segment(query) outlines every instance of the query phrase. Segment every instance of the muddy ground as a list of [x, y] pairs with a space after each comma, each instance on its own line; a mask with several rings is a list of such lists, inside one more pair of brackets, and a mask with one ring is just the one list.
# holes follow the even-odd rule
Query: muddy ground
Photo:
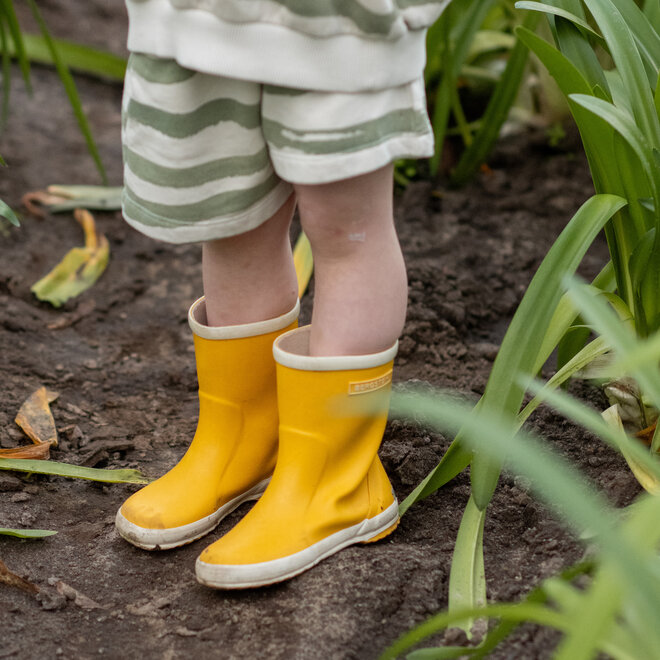
[[[0, 658], [254, 658], [373, 658], [405, 630], [447, 606], [448, 576], [454, 539], [470, 488], [467, 473], [410, 510], [393, 536], [372, 546], [349, 548], [305, 574], [279, 586], [240, 593], [214, 592], [195, 583], [193, 565], [208, 539], [174, 551], [151, 555], [129, 546], [113, 531], [114, 512], [135, 487], [0, 473], [0, 526], [57, 529], [57, 535], [39, 542], [0, 537], [0, 560], [42, 589], [40, 598], [0, 585]], [[61, 393], [52, 410], [62, 439], [53, 459], [102, 467], [131, 466], [157, 477], [181, 456], [194, 430], [197, 407], [192, 341], [186, 323], [186, 308], [201, 291], [200, 250], [198, 246], [171, 246], [146, 239], [124, 224], [118, 213], [97, 214], [99, 228], [109, 238], [112, 255], [107, 271], [95, 287], [57, 311], [33, 298], [29, 287], [83, 238], [71, 216], [24, 217], [21, 228], [3, 230], [0, 240], [0, 446], [11, 447], [26, 441], [12, 422], [21, 402], [41, 384]], [[575, 139], [552, 150], [542, 134], [532, 133], [505, 140], [490, 160], [490, 169], [462, 190], [450, 190], [440, 182], [414, 182], [396, 200], [397, 222], [409, 269], [410, 307], [395, 374], [398, 382], [418, 379], [475, 396], [483, 391], [500, 339], [537, 265], [570, 216], [592, 192], [587, 170]], [[0, 143], [0, 152], [10, 165], [0, 173], [0, 197], [18, 208], [22, 193], [53, 183], [99, 183], [55, 74], [35, 66], [31, 99], [15, 76], [12, 88], [12, 115]], [[491, 600], [517, 599], [544, 577], [581, 558], [581, 548], [527, 492], [524, 481], [504, 475], [488, 513], [484, 556]], [[542, 408], [530, 424], [599, 485], [616, 505], [627, 505], [639, 490], [622, 460], [575, 426]], [[122, 52], [127, 24], [120, 0], [40, 2], [55, 34]], [[401, 500], [443, 456], [450, 440], [396, 419], [389, 424], [380, 454]], [[120, 183], [120, 86], [80, 76], [76, 79], [113, 185]], [[522, 628], [493, 658], [548, 658], [557, 636], [530, 626]], [[57, 594], [53, 584], [58, 578], [101, 606], [90, 610]], [[594, 275], [607, 254], [602, 241], [588, 254], [582, 272]], [[212, 541], [232, 526], [246, 509], [240, 509], [209, 536]], [[573, 389], [599, 404], [599, 394], [582, 385]], [[303, 321], [309, 320], [314, 284], [303, 305]]]

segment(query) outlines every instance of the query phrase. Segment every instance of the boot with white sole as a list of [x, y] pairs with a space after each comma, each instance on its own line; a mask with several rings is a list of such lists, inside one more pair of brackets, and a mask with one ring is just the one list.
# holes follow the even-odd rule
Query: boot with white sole
[[392, 532], [399, 522], [398, 507], [391, 485], [377, 454], [386, 424], [390, 396], [393, 360], [398, 345], [377, 354], [333, 357], [311, 357], [308, 353], [310, 325], [279, 336], [273, 348], [277, 366], [277, 381], [280, 424], [279, 453], [273, 477], [263, 496], [238, 524], [201, 554], [196, 563], [196, 574], [200, 582], [213, 588], [238, 589], [273, 584], [300, 574], [348, 545], [376, 541]]
[[173, 548], [194, 541], [214, 529], [223, 518], [245, 501], [258, 499], [265, 490], [276, 463], [278, 443], [278, 419], [275, 364], [272, 353], [273, 342], [281, 334], [297, 326], [299, 303], [288, 313], [276, 318], [260, 322], [226, 327], [211, 327], [206, 324], [205, 299], [201, 298], [191, 306], [188, 318], [194, 337], [199, 387], [200, 414], [197, 429], [191, 445], [179, 463], [166, 474], [131, 496], [122, 506], [116, 515], [116, 528], [122, 537], [138, 547], [148, 550]]

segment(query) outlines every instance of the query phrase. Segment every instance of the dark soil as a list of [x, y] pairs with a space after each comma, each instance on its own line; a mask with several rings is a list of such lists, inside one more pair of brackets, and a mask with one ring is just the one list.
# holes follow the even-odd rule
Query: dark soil
[[[403, 632], [446, 606], [452, 549], [470, 486], [467, 472], [408, 512], [395, 534], [376, 545], [346, 549], [309, 572], [280, 586], [238, 593], [213, 592], [194, 581], [194, 560], [206, 544], [228, 530], [247, 509], [239, 510], [208, 538], [181, 549], [157, 554], [139, 551], [119, 538], [113, 528], [114, 513], [134, 487], [0, 472], [0, 526], [48, 528], [59, 534], [39, 542], [0, 537], [0, 559], [42, 589], [39, 598], [0, 584], [0, 658], [190, 658], [373, 658]], [[156, 477], [179, 459], [194, 431], [197, 407], [192, 340], [186, 322], [187, 307], [201, 292], [200, 247], [166, 245], [145, 238], [124, 224], [118, 213], [97, 214], [99, 228], [110, 240], [112, 261], [95, 288], [57, 310], [35, 300], [29, 288], [83, 237], [70, 214], [37, 219], [25, 215], [21, 227], [0, 235], [0, 446], [9, 447], [27, 442], [12, 421], [22, 401], [41, 384], [61, 393], [52, 409], [62, 440], [52, 459], [101, 467], [134, 467]], [[459, 191], [431, 182], [412, 183], [397, 199], [397, 222], [409, 269], [410, 309], [395, 372], [399, 383], [417, 379], [475, 396], [482, 392], [502, 335], [538, 264], [571, 215], [592, 192], [588, 172], [576, 139], [552, 150], [542, 134], [526, 134], [504, 140], [489, 162], [490, 170]], [[14, 75], [11, 118], [0, 143], [0, 152], [10, 165], [0, 176], [0, 197], [18, 208], [21, 194], [54, 183], [99, 183], [57, 77], [51, 70], [34, 67], [31, 99]], [[531, 495], [524, 480], [504, 475], [489, 511], [484, 539], [489, 598], [500, 601], [520, 598], [537, 582], [581, 558], [582, 548]], [[545, 408], [533, 416], [531, 426], [580, 467], [618, 505], [628, 504], [639, 490], [623, 461], [593, 438]], [[123, 52], [126, 22], [121, 0], [52, 1], [40, 3], [55, 34]], [[443, 456], [450, 439], [395, 419], [389, 425], [380, 453], [401, 500]], [[79, 76], [78, 85], [112, 183], [120, 184], [120, 86]], [[493, 658], [548, 658], [557, 638], [552, 632], [524, 626]], [[98, 610], [58, 594], [53, 584], [59, 579], [96, 602]], [[605, 260], [606, 248], [599, 242], [585, 260], [583, 274], [594, 275]], [[600, 405], [600, 395], [584, 385], [573, 390]], [[313, 291], [304, 298], [303, 321], [309, 320]], [[67, 327], [48, 329], [55, 321]]]

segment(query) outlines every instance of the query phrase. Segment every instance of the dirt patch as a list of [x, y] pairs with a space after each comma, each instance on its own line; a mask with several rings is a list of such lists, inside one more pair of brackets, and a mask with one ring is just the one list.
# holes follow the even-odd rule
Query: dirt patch
[[[143, 553], [122, 541], [113, 529], [114, 513], [133, 488], [0, 473], [0, 525], [58, 529], [58, 535], [36, 543], [0, 537], [0, 557], [11, 569], [37, 584], [44, 591], [39, 600], [19, 591], [0, 587], [1, 657], [132, 658], [251, 657], [296, 658], [373, 658], [401, 633], [447, 605], [448, 576], [456, 530], [470, 489], [467, 473], [410, 510], [393, 536], [370, 547], [351, 547], [284, 585], [242, 593], [216, 593], [195, 583], [193, 562], [204, 546], [230, 528], [246, 508], [235, 513], [207, 538], [184, 548], [159, 554]], [[185, 319], [188, 305], [201, 291], [200, 250], [198, 246], [172, 246], [151, 241], [126, 226], [117, 214], [98, 214], [99, 229], [109, 238], [112, 254], [109, 268], [94, 289], [56, 311], [34, 299], [29, 289], [71, 246], [81, 243], [81, 231], [69, 215], [25, 220], [0, 238], [0, 446], [16, 446], [21, 438], [12, 418], [26, 396], [42, 384], [61, 393], [53, 409], [62, 440], [53, 459], [111, 467], [134, 466], [156, 477], [180, 458], [195, 428], [197, 404], [192, 342]], [[474, 396], [482, 393], [501, 337], [537, 265], [570, 216], [591, 193], [590, 179], [576, 140], [552, 151], [542, 135], [529, 134], [504, 141], [490, 161], [491, 170], [460, 191], [429, 182], [413, 183], [397, 200], [397, 222], [409, 269], [410, 309], [395, 372], [397, 381], [422, 380]], [[30, 100], [15, 77], [12, 116], [0, 144], [0, 152], [10, 164], [0, 179], [0, 197], [17, 206], [21, 193], [53, 183], [99, 182], [56, 76], [49, 70], [34, 67], [34, 95]], [[494, 600], [517, 599], [539, 581], [581, 557], [581, 548], [528, 492], [528, 484], [505, 474], [488, 513], [485, 540], [489, 596]], [[544, 408], [531, 419], [531, 426], [588, 474], [618, 506], [629, 503], [639, 489], [620, 458], [581, 430]], [[450, 440], [397, 419], [389, 424], [380, 453], [399, 497], [403, 499], [441, 458]], [[126, 28], [124, 8], [118, 0], [78, 3], [69, 0], [41, 3], [56, 34], [122, 51]], [[113, 184], [120, 184], [120, 87], [81, 77], [78, 84]], [[525, 626], [493, 657], [548, 658], [556, 636]], [[607, 251], [599, 242], [584, 261], [584, 275], [596, 274]], [[578, 385], [575, 391], [600, 406], [599, 393]], [[303, 322], [309, 319], [314, 287], [303, 304]], [[65, 329], [49, 330], [48, 325], [63, 317], [71, 323]], [[57, 584], [58, 580], [93, 600], [97, 607]]]

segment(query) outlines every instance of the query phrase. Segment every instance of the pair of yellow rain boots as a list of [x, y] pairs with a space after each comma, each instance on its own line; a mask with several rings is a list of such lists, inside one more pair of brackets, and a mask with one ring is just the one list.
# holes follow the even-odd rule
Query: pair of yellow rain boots
[[196, 434], [188, 451], [173, 469], [129, 498], [117, 513], [116, 528], [132, 544], [148, 550], [173, 548], [194, 541], [214, 529], [224, 517], [246, 500], [260, 500], [235, 527], [203, 551], [195, 564], [198, 581], [213, 588], [238, 589], [272, 584], [297, 575], [350, 544], [375, 541], [392, 532], [398, 523], [398, 504], [377, 453], [386, 423], [395, 346], [371, 356], [309, 357], [309, 326], [297, 329], [298, 306], [279, 318], [252, 324], [216, 328], [206, 325], [204, 302], [201, 298], [190, 309], [189, 322], [194, 335], [199, 385], [200, 415]]

